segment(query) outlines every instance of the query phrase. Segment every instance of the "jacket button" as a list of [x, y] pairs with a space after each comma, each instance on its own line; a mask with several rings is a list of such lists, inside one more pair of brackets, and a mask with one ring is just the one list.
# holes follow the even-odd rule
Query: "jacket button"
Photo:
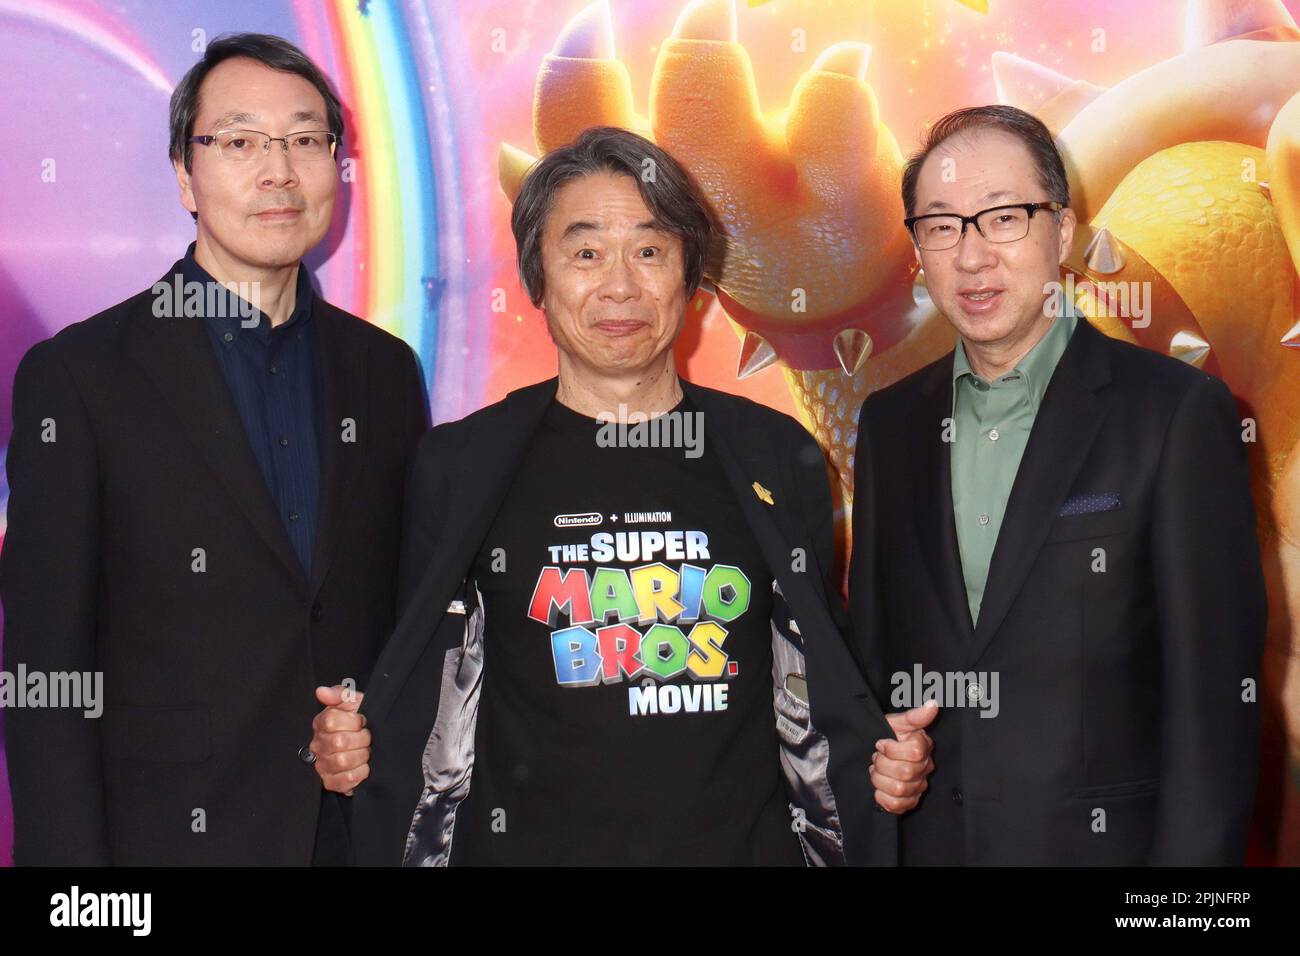
[[312, 622], [319, 622], [323, 616], [323, 611], [321, 605], [318, 603], [314, 603], [311, 609], [310, 615]]
[[308, 745], [305, 745], [299, 749], [298, 754], [299, 759], [304, 763], [310, 765], [314, 764], [316, 760], [316, 755], [310, 750]]
[[963, 804], [963, 795], [960, 787], [953, 787], [951, 794], [953, 802], [959, 806]]

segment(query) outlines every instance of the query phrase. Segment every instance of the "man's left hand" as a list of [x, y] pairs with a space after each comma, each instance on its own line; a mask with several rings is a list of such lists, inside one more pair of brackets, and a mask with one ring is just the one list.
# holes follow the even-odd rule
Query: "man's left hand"
[[905, 712], [885, 715], [898, 739], [885, 738], [876, 742], [876, 751], [872, 756], [871, 780], [875, 790], [875, 801], [885, 811], [896, 814], [902, 814], [915, 808], [928, 785], [928, 776], [935, 769], [932, 758], [933, 742], [924, 729], [932, 723], [939, 710], [937, 702], [931, 701]]

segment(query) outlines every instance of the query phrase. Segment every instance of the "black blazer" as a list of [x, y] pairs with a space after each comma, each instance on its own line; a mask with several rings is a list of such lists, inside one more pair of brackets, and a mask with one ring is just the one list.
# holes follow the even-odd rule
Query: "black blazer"
[[[401, 340], [315, 297], [322, 404], [321, 503], [311, 579], [304, 575], [273, 503], [201, 320], [155, 317], [148, 290], [31, 348], [15, 373], [8, 529], [0, 562], [6, 670], [102, 671], [106, 706], [101, 719], [87, 719], [77, 710], [9, 710], [6, 747], [15, 819], [14, 857], [17, 864], [306, 864], [311, 862], [322, 790], [317, 773], [297, 755], [310, 738], [315, 686], [353, 677], [360, 687], [394, 621], [402, 489], [418, 436], [427, 426], [427, 407], [417, 361]], [[356, 419], [355, 442], [343, 442], [342, 419]], [[55, 443], [41, 441], [46, 419], [55, 420]], [[199, 547], [207, 569], [194, 571]]]
[[952, 410], [952, 353], [866, 400], [859, 416], [850, 595], [855, 643], [877, 692], [887, 699], [898, 672], [932, 671], [998, 675], [998, 716], [987, 718], [974, 706], [948, 708], [931, 727], [936, 768], [921, 804], [899, 825], [903, 864], [1241, 864], [1255, 783], [1259, 710], [1243, 700], [1243, 682], [1257, 680], [1267, 612], [1240, 419], [1234, 400], [1222, 382], [1176, 360], [1105, 337], [1081, 317], [1043, 398], [1011, 492], [976, 628], [971, 627], [953, 519], [949, 449], [941, 434]]
[[[465, 580], [531, 438], [557, 389], [556, 378], [511, 393], [507, 398], [460, 421], [438, 426], [422, 439], [410, 483], [401, 565], [401, 618], [370, 679], [362, 708], [372, 735], [370, 774], [351, 799], [352, 848], [356, 863], [394, 865], [402, 862], [408, 830], [424, 785], [420, 761], [438, 709], [444, 657], [463, 643], [465, 616], [447, 613], [449, 601], [463, 593]], [[895, 863], [895, 819], [875, 812], [868, 764], [876, 740], [893, 734], [844, 641], [845, 611], [830, 578], [833, 561], [833, 519], [824, 457], [806, 431], [795, 420], [749, 400], [682, 381], [683, 389], [703, 414], [705, 439], [717, 450], [742, 509], [800, 627], [814, 725], [830, 740], [829, 779], [839, 805], [848, 863]], [[775, 505], [761, 503], [752, 486], [756, 481], [771, 492]], [[805, 550], [806, 571], [793, 571], [795, 547]]]

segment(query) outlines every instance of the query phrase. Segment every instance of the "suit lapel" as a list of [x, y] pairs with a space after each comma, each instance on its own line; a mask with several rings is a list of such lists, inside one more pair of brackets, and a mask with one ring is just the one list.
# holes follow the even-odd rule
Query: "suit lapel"
[[[422, 575], [376, 665], [363, 707], [373, 724], [384, 720], [445, 614], [449, 602], [461, 584], [517, 474], [518, 465], [556, 391], [558, 379], [553, 379], [513, 392], [493, 417], [484, 420], [460, 447], [448, 450], [455, 458], [443, 464], [451, 476], [448, 499], [440, 504], [440, 546]], [[429, 489], [415, 489], [415, 493], [427, 493]]]
[[912, 442], [909, 452], [915, 477], [914, 518], [924, 559], [929, 568], [944, 611], [952, 623], [953, 647], [963, 655], [967, 653], [973, 631], [956, 533], [952, 500], [951, 467], [951, 442], [945, 440], [944, 422], [952, 416], [951, 359], [936, 362], [922, 390], [922, 399], [913, 409], [909, 432]]
[[[791, 557], [787, 550], [774, 554], [774, 544], [785, 548], [790, 529], [778, 527], [778, 521], [786, 516], [791, 502], [777, 459], [770, 446], [770, 437], [761, 427], [738, 420], [724, 403], [718, 401], [706, 390], [681, 379], [682, 388], [704, 416], [704, 441], [712, 443], [742, 510], [757, 538], [774, 573], [780, 568], [789, 566]], [[755, 482], [771, 497], [773, 504], [767, 504], [759, 495]], [[796, 544], [809, 549], [810, 542], [797, 540]]]
[[[238, 509], [297, 583], [305, 585], [305, 577], [274, 504], [217, 361], [201, 318], [156, 317], [151, 309], [154, 297], [146, 294], [132, 314], [126, 348], [129, 357], [161, 396], [160, 407], [167, 409], [180, 422], [179, 435], [191, 444], [199, 457], [233, 499]], [[182, 264], [178, 261], [159, 281], [171, 285]]]
[[1105, 417], [1106, 406], [1093, 392], [1109, 381], [1109, 363], [1098, 332], [1081, 315], [1070, 342], [1057, 365], [1034, 422], [1012, 489], [991, 562], [974, 641], [974, 659], [982, 655], [1008, 612], [1038, 554], [1054, 520], [1090, 450]]
[[[320, 589], [333, 558], [350, 489], [366, 456], [372, 430], [382, 425], [369, 417], [365, 355], [344, 341], [342, 322], [350, 321], [316, 296], [313, 303], [318, 347], [317, 377], [320, 384], [322, 414], [320, 450], [321, 488], [318, 530], [313, 553], [310, 590], [313, 595]], [[343, 441], [345, 418], [354, 422], [353, 441]]]

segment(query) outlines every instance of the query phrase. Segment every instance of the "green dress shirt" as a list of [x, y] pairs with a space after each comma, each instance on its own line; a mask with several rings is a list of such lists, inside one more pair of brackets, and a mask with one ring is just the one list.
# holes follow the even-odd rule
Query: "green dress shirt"
[[954, 353], [951, 470], [952, 501], [958, 546], [972, 623], [977, 622], [994, 549], [1005, 513], [1011, 489], [1039, 407], [1050, 380], [1076, 326], [1077, 315], [1071, 310], [1055, 319], [1049, 329], [1013, 370], [990, 383], [971, 371], [960, 336]]

